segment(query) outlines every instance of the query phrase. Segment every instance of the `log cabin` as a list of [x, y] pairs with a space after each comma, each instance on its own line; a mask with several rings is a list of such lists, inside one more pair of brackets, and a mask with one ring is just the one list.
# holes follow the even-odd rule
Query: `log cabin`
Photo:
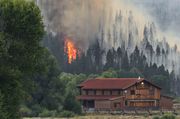
[[98, 78], [94, 79], [90, 79], [85, 81], [81, 83], [78, 87], [80, 94], [77, 98], [81, 103], [84, 111], [91, 110], [101, 111], [102, 110], [110, 110], [108, 111], [135, 109], [150, 109], [154, 110], [165, 109], [171, 109], [173, 105], [172, 102], [172, 98], [171, 98], [167, 96], [162, 96], [161, 93], [161, 88], [158, 86], [148, 81], [143, 78]]

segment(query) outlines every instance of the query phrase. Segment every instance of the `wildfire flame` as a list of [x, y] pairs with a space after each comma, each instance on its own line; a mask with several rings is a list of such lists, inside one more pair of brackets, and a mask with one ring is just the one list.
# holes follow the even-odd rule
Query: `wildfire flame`
[[68, 63], [71, 64], [73, 60], [76, 60], [78, 51], [75, 45], [72, 41], [71, 39], [67, 38], [65, 38], [65, 49], [64, 47], [66, 54], [67, 52], [68, 58]]

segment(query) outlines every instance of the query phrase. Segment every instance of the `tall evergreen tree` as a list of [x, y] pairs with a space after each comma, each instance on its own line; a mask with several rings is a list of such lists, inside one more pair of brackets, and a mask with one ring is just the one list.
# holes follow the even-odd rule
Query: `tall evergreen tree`
[[110, 50], [112, 49], [108, 50], [106, 57], [106, 61], [105, 68], [106, 70], [110, 68], [113, 68], [114, 62], [114, 56], [112, 50]]
[[95, 70], [94, 65], [94, 61], [93, 50], [92, 46], [90, 46], [87, 51], [86, 56], [86, 72], [89, 73], [95, 73], [95, 71], [94, 68]]
[[136, 46], [134, 51], [131, 55], [130, 57], [130, 61], [131, 67], [138, 67], [138, 66], [140, 59], [140, 52], [137, 46]]
[[120, 68], [121, 68], [122, 58], [123, 55], [122, 50], [120, 47], [118, 47], [117, 52], [117, 67]]
[[160, 56], [161, 52], [160, 46], [158, 44], [156, 50], [156, 55], [159, 56]]
[[96, 72], [101, 72], [103, 67], [102, 64], [102, 57], [103, 51], [102, 51], [98, 40], [96, 40], [93, 48], [94, 49], [93, 56], [94, 54], [94, 58], [95, 62], [94, 60], [95, 68]]
[[129, 70], [130, 66], [129, 64], [129, 60], [128, 56], [127, 51], [126, 51], [123, 57], [122, 62], [122, 69], [127, 70]]

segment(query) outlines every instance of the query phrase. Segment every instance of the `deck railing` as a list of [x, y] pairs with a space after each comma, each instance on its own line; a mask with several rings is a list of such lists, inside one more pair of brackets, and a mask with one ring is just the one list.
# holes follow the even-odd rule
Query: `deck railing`
[[152, 95], [131, 95], [129, 96], [125, 96], [127, 100], [128, 99], [155, 99], [159, 98]]

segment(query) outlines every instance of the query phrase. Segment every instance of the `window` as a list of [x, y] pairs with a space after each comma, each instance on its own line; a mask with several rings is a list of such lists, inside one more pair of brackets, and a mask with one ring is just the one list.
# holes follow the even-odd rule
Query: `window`
[[95, 95], [95, 91], [93, 90], [88, 90], [88, 95]]
[[104, 95], [110, 95], [110, 91], [109, 90], [105, 90], [104, 93]]
[[119, 91], [118, 93], [118, 90], [113, 90], [112, 93], [112, 95], [118, 95]]
[[88, 90], [85, 90], [85, 94], [88, 95]]
[[101, 90], [97, 90], [96, 93], [96, 95], [103, 95], [103, 91]]
[[131, 95], [135, 95], [135, 90], [131, 90]]

